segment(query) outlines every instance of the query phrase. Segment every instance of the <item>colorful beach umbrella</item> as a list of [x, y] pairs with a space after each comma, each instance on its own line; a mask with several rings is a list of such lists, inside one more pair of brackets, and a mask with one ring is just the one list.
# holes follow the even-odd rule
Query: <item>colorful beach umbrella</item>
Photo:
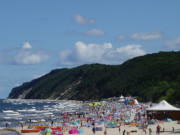
[[73, 123], [75, 122], [72, 120], [68, 122]]
[[51, 132], [53, 131], [51, 130], [53, 129], [47, 128], [45, 130], [46, 133]]
[[116, 125], [116, 122], [112, 121], [107, 124], [109, 125]]

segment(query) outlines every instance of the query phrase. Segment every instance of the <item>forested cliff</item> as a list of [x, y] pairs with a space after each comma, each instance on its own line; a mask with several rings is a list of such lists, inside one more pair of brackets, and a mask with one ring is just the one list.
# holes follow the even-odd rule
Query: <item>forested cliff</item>
[[8, 98], [38, 99], [76, 99], [80, 100], [99, 99], [123, 95], [126, 96], [136, 96], [139, 100], [144, 101], [151, 101], [156, 102], [159, 100], [164, 99], [171, 103], [180, 103], [180, 52], [160, 52], [158, 53], [150, 54], [143, 56], [137, 57], [127, 61], [120, 65], [110, 65], [94, 64], [84, 65], [70, 69], [58, 69], [54, 70], [47, 74], [37, 79], [24, 83], [20, 87], [13, 88]]

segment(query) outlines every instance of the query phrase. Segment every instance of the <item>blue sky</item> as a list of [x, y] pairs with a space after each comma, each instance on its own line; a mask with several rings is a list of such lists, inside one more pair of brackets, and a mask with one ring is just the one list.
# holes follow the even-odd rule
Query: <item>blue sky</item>
[[0, 3], [0, 84], [0, 98], [6, 98], [10, 92], [12, 88], [20, 85], [24, 82], [30, 81], [47, 73], [54, 69], [67, 67], [70, 68], [84, 64], [97, 63], [118, 65], [131, 58], [161, 51], [180, 51], [180, 0], [153, 0], [149, 1], [141, 0], [126, 1], [116, 0], [56, 0], [19, 0], [15, 1], [9, 0], [1, 0]]

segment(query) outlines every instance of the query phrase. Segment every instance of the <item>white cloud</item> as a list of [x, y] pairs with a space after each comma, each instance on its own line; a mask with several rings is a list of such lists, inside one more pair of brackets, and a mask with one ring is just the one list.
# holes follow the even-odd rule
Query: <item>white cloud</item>
[[94, 24], [97, 22], [93, 19], [87, 19], [80, 15], [76, 15], [75, 17], [74, 15], [74, 21], [79, 24], [86, 25]]
[[144, 49], [143, 51], [142, 49], [142, 45], [129, 45], [119, 48], [116, 49], [118, 53], [125, 54], [127, 56], [132, 57], [142, 55], [146, 54], [145, 53]]
[[116, 38], [119, 40], [126, 40], [127, 37], [123, 35], [121, 35]]
[[14, 87], [17, 87], [21, 85], [18, 83], [14, 85], [16, 86]]
[[2, 52], [0, 52], [0, 63], [9, 64], [22, 65], [26, 64], [24, 65], [31, 64], [38, 64], [42, 63], [48, 59], [49, 57], [49, 55], [45, 53], [42, 49], [34, 48], [31, 46], [29, 42], [25, 42], [22, 46], [21, 48], [13, 48], [6, 50]]
[[39, 64], [43, 62], [49, 58], [49, 56], [41, 52], [37, 52], [25, 51], [21, 51], [15, 56], [14, 57], [14, 62], [17, 64]]
[[67, 50], [60, 52], [60, 58], [58, 64], [61, 65], [78, 65], [90, 63], [94, 63], [111, 64], [120, 64], [128, 59], [146, 54], [141, 45], [128, 45], [123, 47], [117, 48], [114, 49], [111, 43], [104, 43], [103, 45], [91, 43], [92, 44], [86, 44], [83, 42], [79, 41], [75, 43], [75, 47], [74, 50]]
[[32, 47], [29, 42], [24, 42], [23, 46], [21, 47], [24, 49], [31, 49]]
[[180, 47], [180, 37], [175, 40], [167, 41], [166, 44], [167, 47], [173, 49], [179, 49]]
[[133, 33], [132, 35], [128, 36], [121, 35], [116, 38], [119, 40], [136, 40], [147, 41], [154, 40], [158, 40], [163, 38], [163, 35], [161, 31], [155, 31], [153, 32], [145, 32]]
[[90, 36], [104, 36], [104, 31], [103, 31], [99, 29], [94, 29], [90, 30], [84, 33], [86, 34], [83, 35]]
[[162, 38], [162, 33], [159, 31], [154, 31], [156, 32], [151, 32], [147, 33], [149, 32], [145, 33], [146, 32], [135, 33], [130, 36], [131, 39], [140, 40], [145, 40], [143, 41], [152, 40], [157, 40]]
[[33, 79], [37, 79], [45, 75], [45, 73], [41, 74], [37, 75], [38, 74], [34, 75], [33, 74]]

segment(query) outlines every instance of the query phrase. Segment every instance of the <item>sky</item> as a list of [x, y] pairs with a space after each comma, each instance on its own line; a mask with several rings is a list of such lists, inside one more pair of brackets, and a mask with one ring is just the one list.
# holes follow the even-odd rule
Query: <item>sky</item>
[[7, 98], [12, 88], [22, 85], [24, 83], [40, 77], [54, 69], [69, 68], [76, 67], [80, 65], [87, 64], [98, 63], [110, 65], [119, 65], [128, 60], [135, 57], [155, 53], [162, 51], [180, 51], [180, 0], [153, 0], [149, 1], [141, 0], [112, 0], [40, 0], [19, 0], [15, 1], [9, 0], [1, 0], [0, 3], [0, 98]]

